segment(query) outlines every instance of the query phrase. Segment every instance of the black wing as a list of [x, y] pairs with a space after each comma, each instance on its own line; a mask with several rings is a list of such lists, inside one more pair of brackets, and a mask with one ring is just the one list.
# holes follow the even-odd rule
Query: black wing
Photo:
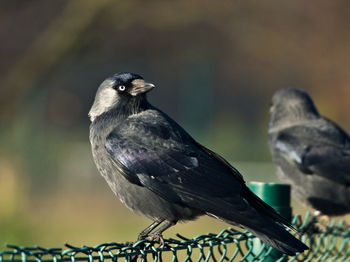
[[288, 225], [290, 224], [270, 207], [253, 194], [246, 186], [241, 174], [222, 158], [213, 152], [197, 143], [178, 125], [163, 113], [154, 110], [150, 110], [140, 114], [130, 117], [119, 126], [107, 137], [106, 148], [112, 159], [121, 170], [126, 170], [123, 174], [130, 182], [146, 187], [167, 200], [202, 210], [231, 220], [244, 225], [251, 224], [259, 225], [259, 216], [252, 208], [256, 208], [260, 212], [281, 223]]
[[342, 184], [350, 184], [350, 149], [345, 140], [345, 143], [332, 135], [323, 134], [314, 130], [308, 134], [305, 130], [300, 137], [300, 130], [298, 130], [291, 128], [279, 134], [275, 143], [275, 148], [288, 160], [296, 165], [300, 171], [306, 174], [310, 174], [322, 176], [329, 179]]
[[[131, 117], [111, 132], [107, 138], [106, 145], [107, 150], [114, 160], [118, 164], [128, 171], [125, 175], [130, 182], [138, 183], [151, 189], [165, 198], [169, 198], [169, 192], [180, 191], [189, 194], [204, 195], [202, 196], [228, 197], [233, 196], [235, 192], [239, 192], [244, 182], [240, 174], [234, 169], [226, 165], [222, 165], [217, 159], [206, 152], [203, 147], [199, 146], [185, 131], [174, 122], [170, 122], [161, 114], [152, 110], [149, 114], [145, 114], [135, 117]], [[180, 199], [170, 199], [173, 201]]]

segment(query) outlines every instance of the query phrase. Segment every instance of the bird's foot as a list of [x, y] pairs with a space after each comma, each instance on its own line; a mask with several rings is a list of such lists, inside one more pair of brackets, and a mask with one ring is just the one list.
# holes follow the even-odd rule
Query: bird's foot
[[163, 237], [162, 234], [156, 233], [152, 233], [154, 234], [149, 234], [145, 239], [152, 242], [158, 242], [160, 243], [160, 247], [164, 247], [165, 246], [165, 242]]
[[[168, 246], [165, 242], [163, 237], [162, 234], [157, 233], [149, 234], [144, 234], [140, 233], [138, 237], [136, 242], [138, 242], [144, 240], [151, 242], [159, 242], [160, 244], [160, 248], [162, 248], [166, 246]], [[142, 258], [142, 255], [134, 255], [133, 257], [132, 255], [130, 262], [137, 262], [137, 260]], [[146, 247], [146, 243], [142, 243], [138, 246], [144, 248]]]
[[325, 231], [330, 221], [330, 220], [329, 216], [325, 215], [324, 215], [319, 211], [318, 210], [313, 213], [313, 214], [315, 217], [317, 222], [314, 225], [315, 228], [319, 230], [317, 231]]
[[164, 247], [165, 246], [165, 242], [163, 237], [162, 234], [157, 233], [153, 233], [151, 234], [146, 235], [142, 234], [139, 234], [137, 241], [148, 240], [146, 241], [153, 242], [158, 242], [160, 245], [160, 247]]
[[146, 240], [153, 242], [158, 242], [159, 244], [159, 248], [166, 248], [170, 249], [172, 247], [167, 243], [166, 243], [162, 235], [163, 234], [158, 233], [154, 233], [149, 235], [146, 237]]

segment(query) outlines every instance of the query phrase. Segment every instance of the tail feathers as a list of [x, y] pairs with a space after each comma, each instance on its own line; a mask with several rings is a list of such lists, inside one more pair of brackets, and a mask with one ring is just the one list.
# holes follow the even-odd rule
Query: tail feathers
[[[258, 226], [256, 226], [250, 223], [250, 225], [246, 224], [242, 226], [249, 231], [263, 242], [269, 245], [277, 250], [290, 256], [294, 256], [297, 253], [302, 252], [310, 248], [287, 231], [284, 227], [270, 219], [266, 219], [260, 216], [260, 222]], [[222, 220], [232, 225], [237, 226], [237, 223], [229, 220], [222, 217], [218, 217]]]
[[264, 226], [255, 227], [251, 227], [248, 225], [247, 229], [250, 231], [264, 242], [278, 250], [291, 256], [298, 252], [302, 252], [309, 249], [306, 245], [296, 238], [285, 229], [284, 226], [294, 229], [290, 222], [282, 216], [271, 207], [254, 194], [249, 188], [245, 187], [242, 191], [242, 195], [255, 210], [261, 216], [259, 220]]
[[270, 206], [263, 201], [251, 191], [247, 187], [243, 192], [243, 196], [256, 211], [261, 215], [260, 222], [266, 226], [252, 228], [248, 225], [247, 229], [250, 231], [264, 242], [276, 249], [288, 255], [293, 256], [298, 252], [302, 252], [309, 249], [306, 245], [296, 238], [285, 229], [283, 225], [288, 227], [294, 229], [289, 221], [278, 213]]
[[267, 244], [271, 246], [281, 252], [286, 254], [290, 256], [294, 256], [297, 252], [302, 252], [309, 249], [307, 246], [288, 232], [281, 226], [274, 223], [274, 226], [270, 226], [266, 228], [268, 233], [263, 232], [259, 230], [247, 228], [250, 231], [262, 241]]

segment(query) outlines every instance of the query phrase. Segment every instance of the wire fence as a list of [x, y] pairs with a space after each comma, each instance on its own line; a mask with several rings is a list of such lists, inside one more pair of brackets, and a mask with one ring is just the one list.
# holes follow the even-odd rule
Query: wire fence
[[191, 239], [186, 238], [178, 234], [176, 239], [165, 239], [165, 243], [162, 247], [157, 243], [145, 241], [140, 241], [133, 243], [106, 243], [95, 246], [87, 246], [77, 247], [67, 244], [62, 248], [24, 247], [12, 245], [8, 245], [6, 250], [0, 252], [0, 262], [11, 261], [17, 262], [80, 261], [167, 261], [240, 261], [275, 261], [279, 262], [286, 261], [350, 261], [350, 228], [344, 221], [336, 222], [332, 220], [328, 223], [321, 223], [317, 218], [307, 213], [304, 219], [298, 215], [294, 216], [292, 223], [298, 231], [294, 233], [311, 249], [294, 257], [288, 257], [277, 252], [270, 247], [257, 240], [254, 236], [247, 232], [239, 232], [232, 229], [226, 229], [217, 234], [211, 234], [201, 235]]

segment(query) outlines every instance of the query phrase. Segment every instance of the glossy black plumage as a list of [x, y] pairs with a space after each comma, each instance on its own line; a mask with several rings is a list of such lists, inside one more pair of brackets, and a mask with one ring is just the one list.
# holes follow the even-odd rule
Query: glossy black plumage
[[302, 90], [290, 88], [278, 91], [273, 98], [270, 126], [269, 127], [269, 143], [274, 162], [278, 168], [278, 174], [282, 181], [291, 183], [294, 195], [302, 202], [318, 210], [327, 215], [341, 215], [350, 212], [350, 137], [336, 124], [320, 115], [308, 94]]
[[[128, 91], [115, 93], [115, 102], [112, 102], [99, 93], [114, 95], [105, 89], [116, 89], [115, 84], [120, 85], [120, 80], [116, 74], [112, 79], [102, 84], [97, 93], [95, 102], [90, 112], [92, 121], [90, 129], [90, 139], [95, 162], [98, 168], [114, 192], [127, 207], [156, 221], [167, 221], [173, 224], [180, 220], [190, 220], [205, 214], [221, 219], [231, 224], [243, 226], [251, 231], [264, 241], [283, 252], [292, 255], [308, 248], [287, 232], [282, 225], [290, 226], [288, 222], [249, 190], [239, 172], [218, 155], [196, 142], [189, 134], [167, 115], [148, 103], [144, 91], [134, 96], [129, 94], [133, 93], [133, 85], [121, 83], [130, 86]], [[101, 99], [111, 102], [105, 108], [101, 108]], [[136, 83], [131, 74], [129, 83]]]

